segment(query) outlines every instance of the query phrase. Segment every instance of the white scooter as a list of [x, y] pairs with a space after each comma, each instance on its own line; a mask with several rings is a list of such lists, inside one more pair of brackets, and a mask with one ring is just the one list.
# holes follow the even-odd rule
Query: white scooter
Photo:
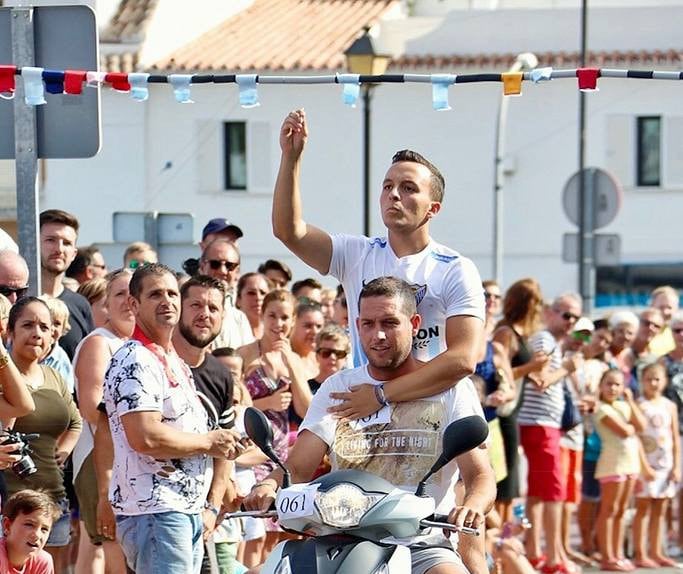
[[384, 479], [364, 471], [342, 470], [327, 474], [309, 483], [291, 485], [290, 474], [272, 449], [273, 432], [269, 421], [261, 411], [250, 406], [245, 413], [245, 428], [250, 439], [274, 462], [284, 470], [283, 488], [279, 491], [272, 510], [234, 513], [227, 517], [249, 516], [276, 519], [284, 530], [306, 535], [310, 538], [282, 542], [272, 551], [261, 570], [263, 574], [409, 574], [411, 567], [410, 550], [398, 541], [424, 535], [431, 527], [479, 535], [479, 530], [448, 524], [446, 515], [434, 515], [435, 500], [424, 495], [427, 480], [455, 457], [480, 445], [488, 436], [488, 427], [484, 419], [478, 416], [470, 416], [451, 423], [444, 432], [442, 453], [427, 474], [420, 482], [415, 493], [400, 490]]

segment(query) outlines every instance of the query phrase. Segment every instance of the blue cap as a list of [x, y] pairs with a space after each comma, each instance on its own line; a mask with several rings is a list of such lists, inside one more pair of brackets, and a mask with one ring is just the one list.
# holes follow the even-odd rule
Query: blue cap
[[236, 225], [223, 218], [214, 218], [207, 223], [202, 232], [202, 240], [204, 240], [208, 234], [219, 233], [226, 230], [230, 230], [236, 234], [238, 239], [239, 238], [243, 237], [243, 231]]

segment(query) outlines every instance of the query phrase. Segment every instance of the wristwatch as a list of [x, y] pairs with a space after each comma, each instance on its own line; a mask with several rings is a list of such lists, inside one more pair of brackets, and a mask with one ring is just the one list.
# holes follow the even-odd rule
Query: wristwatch
[[374, 391], [377, 402], [382, 406], [387, 406], [390, 404], [386, 398], [384, 391], [384, 383], [382, 383], [374, 386]]

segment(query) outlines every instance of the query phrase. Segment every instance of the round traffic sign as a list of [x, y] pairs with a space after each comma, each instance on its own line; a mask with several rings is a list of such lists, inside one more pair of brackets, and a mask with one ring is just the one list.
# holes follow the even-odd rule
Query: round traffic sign
[[[620, 185], [614, 177], [603, 169], [590, 167], [584, 170], [587, 176], [585, 184], [593, 188], [593, 204], [594, 208], [593, 229], [599, 229], [606, 226], [614, 220], [621, 206], [622, 200], [622, 190]], [[579, 192], [580, 172], [576, 171], [566, 183], [563, 192], [563, 207], [566, 215], [571, 222], [578, 226], [580, 225], [579, 201]]]

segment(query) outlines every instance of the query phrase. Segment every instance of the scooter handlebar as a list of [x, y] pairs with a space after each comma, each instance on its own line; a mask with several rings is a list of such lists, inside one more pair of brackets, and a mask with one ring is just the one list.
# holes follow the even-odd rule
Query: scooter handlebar
[[434, 514], [420, 521], [421, 526], [438, 528], [475, 536], [479, 536], [481, 533], [479, 529], [463, 526], [457, 526], [448, 522], [448, 515]]

